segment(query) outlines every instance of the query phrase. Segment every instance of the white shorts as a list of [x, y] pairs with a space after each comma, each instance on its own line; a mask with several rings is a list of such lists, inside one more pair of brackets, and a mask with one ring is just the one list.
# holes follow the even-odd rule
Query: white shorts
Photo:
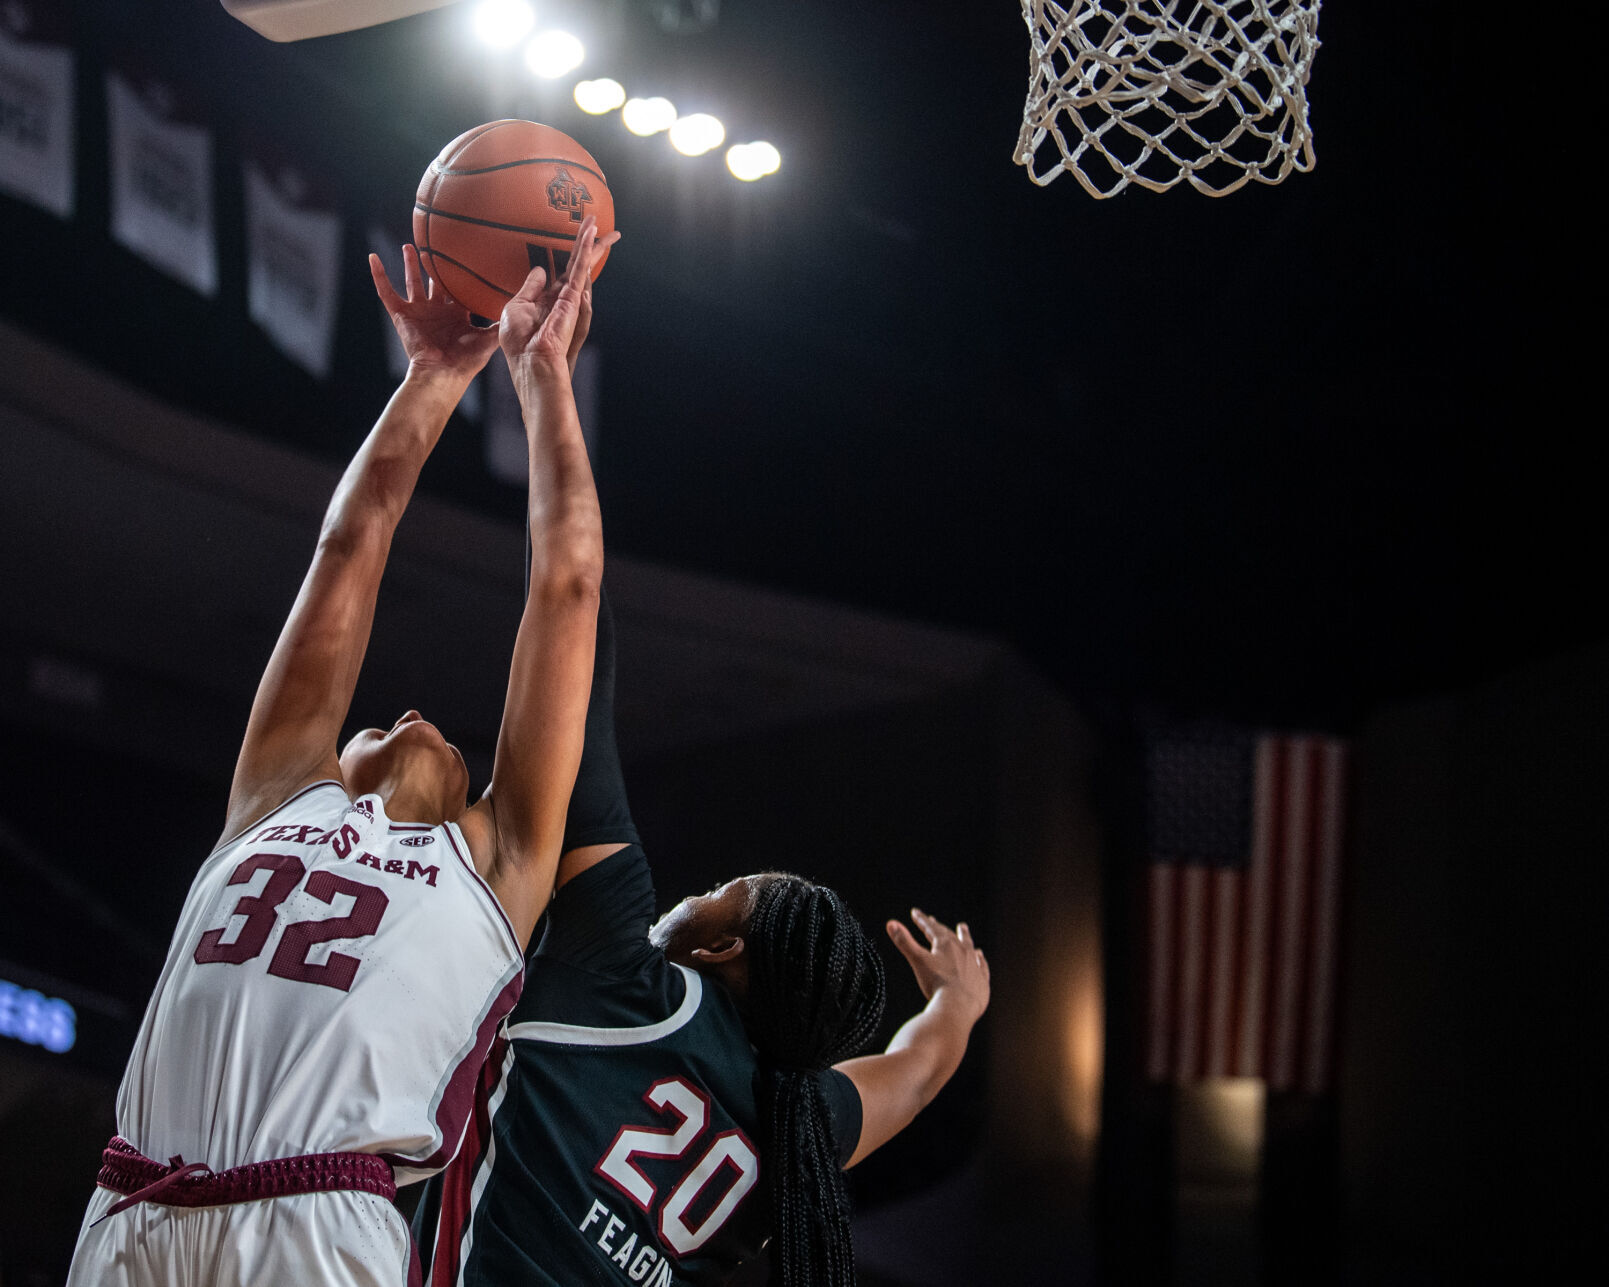
[[408, 1227], [393, 1204], [378, 1195], [348, 1190], [302, 1194], [221, 1206], [187, 1208], [143, 1202], [91, 1227], [122, 1195], [98, 1186], [88, 1205], [68, 1278], [68, 1287], [398, 1287], [408, 1284], [412, 1252]]

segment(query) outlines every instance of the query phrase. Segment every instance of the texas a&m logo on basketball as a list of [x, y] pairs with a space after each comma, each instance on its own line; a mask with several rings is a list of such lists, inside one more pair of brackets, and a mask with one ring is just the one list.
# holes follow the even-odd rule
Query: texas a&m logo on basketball
[[585, 216], [585, 207], [593, 198], [583, 182], [573, 177], [567, 169], [559, 168], [549, 182], [546, 189], [548, 203], [555, 211], [566, 212], [572, 222], [581, 223]]

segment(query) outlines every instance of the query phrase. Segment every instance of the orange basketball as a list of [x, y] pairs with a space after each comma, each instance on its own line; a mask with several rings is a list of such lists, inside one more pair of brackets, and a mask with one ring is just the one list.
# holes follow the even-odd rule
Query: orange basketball
[[[419, 185], [413, 217], [414, 237], [425, 270], [474, 314], [495, 320], [534, 266], [544, 266], [551, 281], [566, 269], [579, 227], [588, 215], [596, 216], [599, 238], [615, 230], [613, 199], [601, 170], [588, 152], [561, 131], [535, 122], [511, 119], [482, 124], [455, 138], [428, 167]], [[607, 250], [593, 263], [594, 280], [607, 258]]]

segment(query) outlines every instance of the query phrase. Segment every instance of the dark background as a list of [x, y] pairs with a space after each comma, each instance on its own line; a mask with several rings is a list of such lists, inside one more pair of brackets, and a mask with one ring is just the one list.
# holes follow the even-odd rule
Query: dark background
[[[10, 204], [5, 313], [174, 401], [341, 460], [387, 385], [362, 259], [371, 222], [406, 231], [419, 174], [444, 141], [490, 115], [537, 108], [592, 150], [610, 177], [625, 238], [599, 287], [596, 341], [608, 364], [599, 475], [613, 549], [1006, 636], [1086, 702], [1117, 711], [1146, 700], [1257, 720], [1347, 726], [1380, 697], [1442, 686], [1583, 637], [1594, 613], [1569, 576], [1599, 530], [1569, 396], [1586, 332], [1561, 325], [1568, 300], [1584, 291], [1567, 206], [1536, 194], [1554, 157], [1547, 133], [1499, 101], [1471, 100], [1482, 30], [1456, 5], [1335, 4], [1325, 11], [1309, 99], [1319, 161], [1314, 172], [1214, 201], [1182, 188], [1095, 202], [1069, 179], [1039, 190], [1011, 160], [1025, 87], [1026, 33], [1016, 6], [730, 0], [706, 34], [665, 36], [631, 5], [590, 6], [598, 51], [583, 69], [726, 114], [732, 138], [771, 137], [785, 154], [781, 173], [752, 186], [732, 181], [716, 152], [692, 161], [573, 108], [566, 87], [541, 91], [464, 36], [459, 8], [296, 46], [273, 46], [204, 0], [107, 4], [77, 0], [84, 101], [80, 215], [71, 226]], [[101, 75], [108, 59], [166, 75], [218, 133], [222, 291], [207, 303], [111, 244], [106, 232]], [[275, 351], [244, 317], [238, 146], [263, 139], [297, 158], [348, 214], [348, 278], [334, 381], [316, 382]], [[515, 515], [518, 494], [487, 484], [473, 433], [447, 443], [425, 483], [469, 505]]]
[[[524, 114], [574, 133], [608, 173], [624, 238], [599, 283], [593, 340], [603, 368], [595, 466], [613, 555], [967, 631], [1018, 655], [1079, 712], [1095, 748], [1081, 787], [1105, 827], [1108, 890], [1123, 890], [1137, 856], [1137, 738], [1159, 723], [1205, 720], [1356, 735], [1380, 751], [1373, 818], [1456, 817], [1464, 848], [1380, 844], [1382, 920], [1358, 920], [1353, 939], [1428, 974], [1427, 1012], [1453, 1016], [1448, 1062], [1464, 1078], [1494, 1015], [1526, 1011], [1543, 944], [1592, 934], [1580, 886], [1602, 844], [1578, 822], [1542, 846], [1524, 820], [1561, 814], [1550, 791], [1514, 788], [1515, 808], [1484, 831], [1471, 821], [1509, 761], [1493, 728], [1542, 757], [1525, 780], [1580, 781], [1570, 807], [1601, 791], [1582, 754], [1598, 755], [1588, 666], [1545, 684], [1547, 717], [1477, 720], [1484, 753], [1451, 770], [1462, 728], [1534, 669], [1599, 647], [1603, 513], [1584, 391], [1598, 287], [1588, 228], [1555, 175], [1572, 144], [1537, 101], [1508, 90], [1491, 31], [1468, 6], [1335, 1], [1324, 10], [1311, 94], [1317, 169], [1215, 201], [1185, 189], [1094, 201], [1068, 177], [1040, 190], [1011, 161], [1026, 83], [1027, 36], [1016, 4], [726, 0], [712, 29], [673, 37], [633, 3], [584, 6], [595, 32], [584, 69], [722, 116], [732, 138], [769, 137], [783, 152], [782, 172], [753, 186], [578, 110], [459, 35], [455, 9], [293, 47], [266, 43], [207, 0], [72, 0], [67, 11], [80, 56], [79, 210], [69, 223], [1, 197], [0, 317], [156, 399], [340, 467], [390, 390], [364, 258], [371, 223], [405, 233], [418, 174], [444, 142], [480, 120]], [[205, 853], [222, 814], [220, 768], [178, 770], [17, 707], [6, 711], [8, 837], [2, 958], [51, 970], [110, 1002], [109, 1032], [135, 1021], [189, 875], [117, 878], [158, 859], [154, 842], [106, 860], [119, 820], [162, 795], [161, 853]], [[944, 747], [972, 745], [990, 718], [963, 692], [890, 713], [820, 720], [756, 760], [752, 738], [637, 758], [643, 812], [689, 881], [752, 844], [731, 812], [769, 781], [777, 817], [810, 817], [817, 766], [851, 746], [857, 793], [841, 815], [790, 835], [783, 853], [916, 841], [922, 851], [854, 892], [873, 918], [912, 885], [989, 899], [967, 856], [988, 846], [999, 803]], [[216, 132], [220, 293], [204, 301], [114, 244], [108, 234], [103, 74], [117, 64], [165, 77]], [[346, 222], [345, 282], [333, 378], [319, 382], [281, 356], [245, 316], [240, 153], [262, 142], [294, 156], [332, 195]], [[1126, 1069], [1109, 1066], [1106, 1190], [1092, 1206], [1109, 1282], [1158, 1281], [1172, 1270], [1143, 1248], [1166, 1243], [1167, 1123], [1121, 1088]], [[979, 1056], [905, 1153], [861, 1181], [866, 1205], [908, 1196], [979, 1151], [962, 1104], [985, 1093]], [[523, 496], [487, 476], [476, 424], [450, 431], [424, 477], [424, 493], [517, 530]], [[1476, 1252], [1429, 1256], [1472, 1218], [1466, 1207], [1420, 1238], [1387, 1239], [1366, 1280], [1475, 1281]], [[105, 1090], [52, 1071], [58, 1111], [7, 1119], [7, 1150], [69, 1151], [55, 1122], [78, 1122], [93, 1158]], [[1332, 1213], [1345, 1101], [1294, 1133], [1295, 1172]], [[1415, 889], [1456, 923], [1439, 964], [1379, 928]], [[1464, 1157], [1489, 1083], [1463, 1081], [1446, 1127], [1404, 1147]], [[1531, 1036], [1535, 1061], [1504, 1084], [1522, 1101], [1547, 1095], [1557, 1036]], [[1449, 784], [1432, 805], [1413, 793], [1414, 747], [1436, 749]], [[1095, 1257], [1045, 1255], [1017, 1281], [1080, 1281]], [[1319, 1282], [1342, 1261], [1324, 1245], [1302, 1269], [1268, 1257], [1263, 1273]], [[1390, 1051], [1416, 1049], [1399, 1027], [1350, 1103], [1377, 1103]], [[1121, 903], [1108, 894], [1108, 969], [1129, 966]], [[64, 944], [64, 907], [99, 924], [88, 952]], [[26, 612], [4, 624], [8, 665], [32, 644]], [[1537, 902], [1511, 923], [1505, 881], [1518, 873]], [[31, 1282], [15, 1255], [22, 1219], [0, 1244], [0, 1272]], [[1504, 1178], [1549, 1171], [1553, 1154], [1541, 1145]], [[157, 717], [183, 722], [187, 695], [174, 691]], [[1493, 941], [1507, 943], [1517, 973], [1490, 966]], [[98, 1058], [114, 1076], [123, 1056], [109, 1036]], [[688, 821], [702, 781], [713, 805]], [[58, 854], [104, 855], [58, 870]]]

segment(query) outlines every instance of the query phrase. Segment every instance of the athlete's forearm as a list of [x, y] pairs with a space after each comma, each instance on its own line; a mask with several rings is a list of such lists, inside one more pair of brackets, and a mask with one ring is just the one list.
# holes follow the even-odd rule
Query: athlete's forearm
[[438, 371], [411, 371], [396, 391], [341, 478], [325, 516], [324, 538], [348, 536], [375, 530], [388, 539], [409, 503], [421, 471], [468, 385], [463, 375]]
[[886, 1048], [887, 1055], [906, 1052], [907, 1074], [920, 1107], [926, 1107], [956, 1072], [964, 1056], [972, 1029], [978, 1016], [969, 1002], [951, 988], [939, 987], [924, 1008], [898, 1029]]
[[884, 1052], [841, 1062], [834, 1067], [850, 1079], [860, 1096], [862, 1108], [862, 1131], [849, 1165], [855, 1165], [906, 1127], [938, 1094], [960, 1065], [978, 1012], [976, 1005], [960, 994], [942, 986], [935, 990], [925, 1008], [900, 1027]]
[[529, 449], [529, 528], [532, 540], [531, 587], [564, 587], [578, 578], [595, 586], [602, 572], [602, 521], [596, 492], [566, 364], [525, 356], [510, 364], [522, 409]]
[[517, 636], [488, 797], [496, 834], [487, 876], [523, 944], [529, 937], [554, 888], [565, 821], [565, 803], [573, 787], [582, 752], [603, 565], [601, 519], [565, 365], [518, 355], [510, 363], [525, 419], [529, 451], [529, 524], [533, 549], [529, 589]]

